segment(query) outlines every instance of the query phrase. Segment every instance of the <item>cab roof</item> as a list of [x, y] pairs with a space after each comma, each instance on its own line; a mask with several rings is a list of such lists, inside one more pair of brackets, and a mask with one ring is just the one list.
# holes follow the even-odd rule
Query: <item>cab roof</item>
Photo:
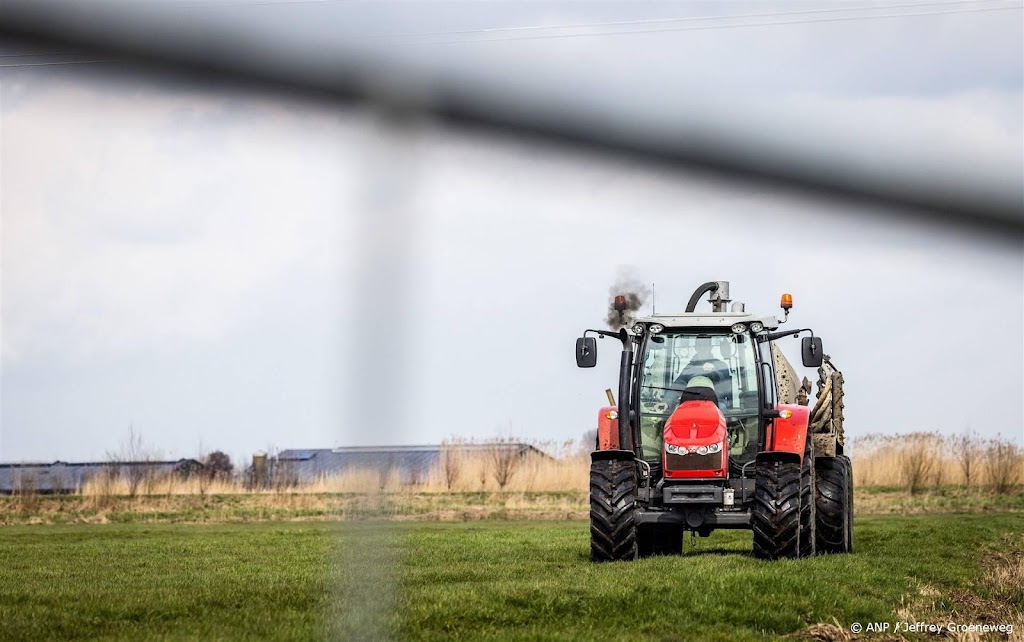
[[647, 324], [658, 323], [668, 328], [699, 328], [720, 327], [727, 328], [737, 323], [743, 323], [748, 324], [758, 320], [766, 329], [774, 330], [779, 327], [780, 323], [774, 316], [761, 316], [744, 312], [701, 312], [699, 313], [682, 313], [636, 317], [635, 322]]

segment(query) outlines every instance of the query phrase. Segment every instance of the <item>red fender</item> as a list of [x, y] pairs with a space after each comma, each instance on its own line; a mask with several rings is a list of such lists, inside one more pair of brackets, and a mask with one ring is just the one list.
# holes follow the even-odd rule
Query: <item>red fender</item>
[[802, 460], [805, 449], [805, 441], [808, 435], [809, 417], [810, 407], [793, 404], [781, 404], [776, 406], [776, 410], [785, 415], [789, 412], [789, 417], [780, 416], [772, 420], [767, 432], [766, 445], [765, 451], [796, 453]]
[[618, 409], [614, 406], [600, 408], [598, 419], [598, 450], [615, 450], [619, 449], [619, 434]]

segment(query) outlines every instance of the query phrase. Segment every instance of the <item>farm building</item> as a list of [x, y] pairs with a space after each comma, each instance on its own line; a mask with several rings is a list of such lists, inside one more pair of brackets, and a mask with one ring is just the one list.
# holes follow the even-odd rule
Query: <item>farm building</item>
[[[276, 457], [265, 459], [266, 472], [262, 479], [260, 473], [254, 473], [261, 465], [251, 466], [248, 472], [255, 484], [267, 484], [274, 480], [298, 484], [310, 483], [351, 471], [396, 471], [403, 483], [414, 484], [423, 480], [429, 472], [440, 467], [443, 452], [452, 451], [469, 456], [485, 456], [496, 449], [522, 457], [536, 455], [546, 458], [550, 456], [528, 443], [496, 443], [370, 447], [350, 447], [311, 449], [289, 449], [280, 451]], [[254, 464], [259, 461], [260, 454], [254, 457]]]
[[78, 491], [91, 479], [99, 475], [124, 476], [144, 475], [161, 478], [173, 474], [185, 477], [202, 469], [204, 465], [193, 459], [181, 459], [174, 461], [109, 462], [95, 462], [73, 463], [58, 461], [51, 463], [0, 463], [0, 494], [27, 493], [31, 492], [47, 494], [72, 493]]

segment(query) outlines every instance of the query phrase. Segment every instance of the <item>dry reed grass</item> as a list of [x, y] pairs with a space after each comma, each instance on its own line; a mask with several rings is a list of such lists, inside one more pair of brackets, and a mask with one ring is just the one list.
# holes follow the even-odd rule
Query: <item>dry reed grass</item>
[[[322, 494], [327, 493], [426, 493], [507, 492], [511, 493], [550, 492], [587, 492], [590, 460], [587, 452], [581, 452], [574, 442], [561, 443], [543, 442], [534, 444], [535, 449], [524, 456], [509, 456], [508, 444], [521, 442], [506, 439], [478, 443], [462, 440], [448, 443], [452, 447], [443, 447], [439, 465], [416, 475], [411, 483], [404, 479], [401, 470], [353, 469], [302, 484], [270, 484], [265, 488], [254, 488], [241, 477], [212, 479], [198, 474], [185, 478], [174, 475], [146, 478], [142, 483], [117, 475], [97, 475], [87, 481], [79, 491], [81, 495], [100, 501], [110, 497], [127, 496], [267, 494], [294, 493]], [[473, 449], [459, 448], [467, 444], [481, 446]]]
[[[240, 477], [210, 479], [199, 475], [184, 479], [176, 476], [146, 479], [133, 491], [130, 481], [123, 477], [97, 476], [88, 481], [79, 493], [100, 500], [106, 497], [140, 495], [220, 495], [262, 493], [377, 493], [558, 492], [587, 493], [590, 457], [581, 444], [544, 442], [533, 444], [538, 452], [532, 451], [522, 457], [499, 456], [487, 448], [488, 444], [501, 446], [520, 442], [502, 439], [491, 442], [451, 440], [444, 445], [438, 466], [419, 474], [411, 481], [398, 470], [353, 469], [304, 484], [269, 484], [270, 488], [254, 489]], [[951, 436], [935, 432], [899, 435], [872, 434], [854, 439], [850, 445], [854, 464], [855, 484], [861, 487], [887, 486], [901, 488], [915, 494], [942, 486], [954, 485], [985, 489], [1003, 493], [1024, 482], [1024, 449], [1006, 438], [983, 439], [971, 434]]]
[[1003, 493], [1024, 481], [1024, 449], [1006, 438], [983, 439], [972, 433], [951, 436], [935, 432], [918, 432], [901, 435], [873, 434], [854, 439], [851, 444], [855, 483], [859, 486], [896, 486], [915, 494], [944, 485], [956, 485], [988, 488], [997, 493]]

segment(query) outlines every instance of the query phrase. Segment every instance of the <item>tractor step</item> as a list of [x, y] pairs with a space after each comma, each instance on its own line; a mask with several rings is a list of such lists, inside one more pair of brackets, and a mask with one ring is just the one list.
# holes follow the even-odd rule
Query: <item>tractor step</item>
[[689, 529], [705, 528], [712, 529], [718, 528], [727, 529], [749, 529], [751, 525], [751, 514], [749, 510], [738, 510], [722, 511], [707, 506], [701, 507], [694, 506], [693, 508], [667, 511], [654, 511], [639, 509], [634, 512], [634, 521], [638, 526], [653, 524], [672, 526], [678, 526]]

